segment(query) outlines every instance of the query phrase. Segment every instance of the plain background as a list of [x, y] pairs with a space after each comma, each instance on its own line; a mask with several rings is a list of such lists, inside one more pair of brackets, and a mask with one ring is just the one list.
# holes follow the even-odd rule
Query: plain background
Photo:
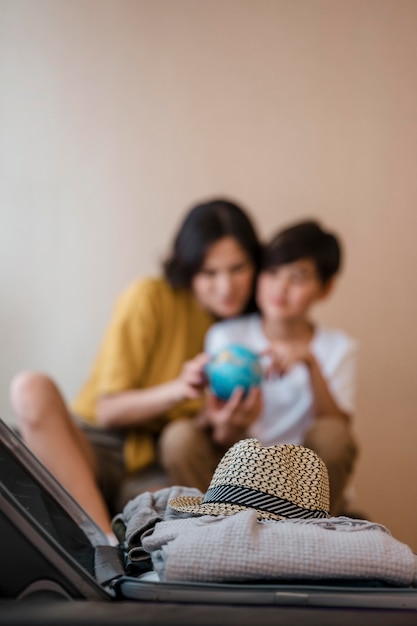
[[405, 0], [0, 0], [0, 411], [5, 420], [13, 421], [7, 392], [13, 375], [23, 368], [41, 369], [54, 377], [70, 400], [88, 373], [116, 297], [134, 278], [157, 272], [180, 219], [193, 203], [220, 194], [242, 203], [250, 211], [263, 237], [299, 218], [316, 217], [343, 237], [347, 263], [332, 299], [315, 310], [316, 320], [346, 329], [361, 342], [356, 430], [363, 450], [354, 480], [358, 506], [369, 518], [387, 525], [394, 535], [417, 550], [417, 386], [415, 380], [417, 344], [416, 241], [417, 214], [417, 1]]

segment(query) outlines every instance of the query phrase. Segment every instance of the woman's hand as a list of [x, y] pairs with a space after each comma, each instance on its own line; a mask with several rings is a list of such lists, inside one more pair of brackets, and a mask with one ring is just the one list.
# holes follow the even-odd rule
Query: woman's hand
[[263, 408], [263, 396], [259, 387], [252, 387], [244, 398], [244, 390], [238, 387], [228, 401], [222, 401], [211, 392], [207, 391], [207, 398], [204, 416], [204, 424], [211, 428], [213, 439], [217, 444], [225, 447], [229, 447], [241, 439], [246, 437], [249, 426], [256, 421], [262, 412]]
[[196, 399], [200, 397], [207, 383], [207, 379], [204, 372], [204, 367], [209, 360], [209, 356], [201, 352], [199, 355], [184, 363], [178, 378], [173, 381], [177, 395], [177, 401], [179, 402], [191, 399]]

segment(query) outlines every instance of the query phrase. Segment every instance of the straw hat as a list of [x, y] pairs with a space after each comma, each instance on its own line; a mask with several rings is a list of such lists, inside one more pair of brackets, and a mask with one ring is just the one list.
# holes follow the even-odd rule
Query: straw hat
[[231, 515], [247, 509], [255, 509], [260, 519], [315, 518], [329, 517], [329, 491], [328, 474], [325, 464], [315, 452], [305, 447], [288, 444], [264, 447], [255, 439], [246, 439], [238, 442], [228, 450], [216, 468], [205, 497], [177, 497], [169, 501], [169, 506], [177, 511], [200, 515]]

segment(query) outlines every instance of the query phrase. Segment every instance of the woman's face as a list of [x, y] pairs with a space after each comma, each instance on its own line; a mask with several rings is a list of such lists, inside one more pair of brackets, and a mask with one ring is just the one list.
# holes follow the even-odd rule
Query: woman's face
[[194, 275], [191, 285], [194, 294], [198, 302], [207, 310], [219, 318], [229, 318], [242, 313], [251, 295], [255, 271], [254, 265], [247, 253], [233, 237], [227, 236], [216, 242], [208, 249], [201, 268], [198, 273]]

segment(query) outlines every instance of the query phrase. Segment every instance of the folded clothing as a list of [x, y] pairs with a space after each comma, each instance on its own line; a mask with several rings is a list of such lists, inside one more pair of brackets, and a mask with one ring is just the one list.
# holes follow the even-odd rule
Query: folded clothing
[[141, 537], [142, 533], [151, 528], [159, 521], [189, 517], [189, 513], [182, 513], [174, 510], [167, 503], [172, 499], [181, 496], [203, 497], [202, 492], [195, 488], [191, 488], [179, 486], [173, 486], [157, 490], [154, 492], [145, 492], [135, 497], [126, 504], [122, 512], [116, 515], [112, 520], [112, 528], [120, 543], [130, 550], [141, 547]]
[[407, 545], [396, 540], [384, 526], [364, 520], [354, 520], [344, 517], [324, 519], [267, 521], [259, 521], [255, 510], [246, 510], [231, 516], [216, 517], [212, 516], [193, 517], [160, 521], [144, 530], [140, 537], [142, 546], [151, 556], [154, 568], [162, 581], [217, 582], [235, 582], [247, 580], [331, 579], [379, 581], [386, 584], [402, 586], [417, 586], [417, 557]]

